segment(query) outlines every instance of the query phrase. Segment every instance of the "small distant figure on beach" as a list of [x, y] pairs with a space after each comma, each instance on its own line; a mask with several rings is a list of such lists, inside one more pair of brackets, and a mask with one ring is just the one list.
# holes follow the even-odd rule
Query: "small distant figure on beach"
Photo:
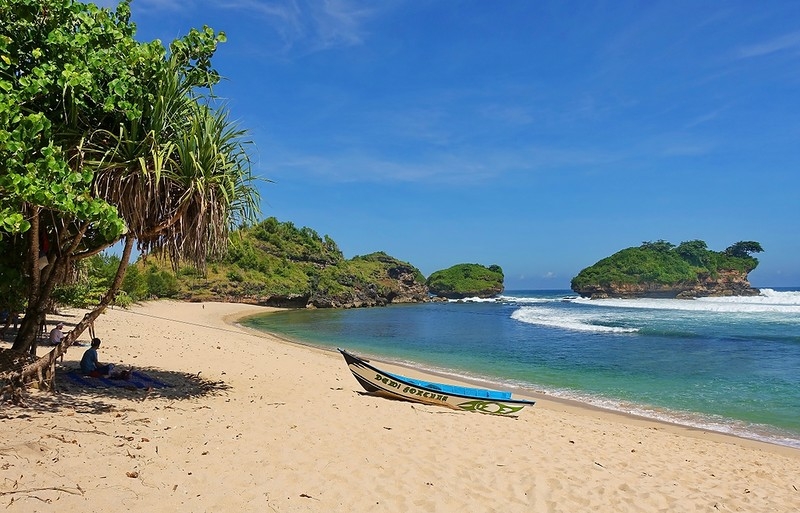
[[113, 364], [99, 364], [97, 348], [102, 344], [100, 338], [93, 338], [91, 342], [91, 347], [84, 352], [80, 363], [80, 367], [83, 374], [93, 377], [98, 377], [109, 376], [114, 368]]
[[54, 329], [50, 331], [49, 337], [49, 341], [51, 345], [59, 345], [64, 338], [64, 334], [62, 330], [64, 326], [64, 322], [59, 322]]

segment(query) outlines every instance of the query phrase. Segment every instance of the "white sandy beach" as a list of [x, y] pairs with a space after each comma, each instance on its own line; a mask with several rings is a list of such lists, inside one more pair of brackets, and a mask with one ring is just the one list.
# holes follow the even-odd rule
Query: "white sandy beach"
[[[148, 390], [88, 388], [59, 376], [59, 395], [32, 391], [27, 408], [0, 405], [0, 507], [9, 512], [91, 512], [130, 511], [153, 512], [549, 512], [794, 512], [800, 507], [800, 450], [668, 425], [536, 397], [537, 405], [525, 408], [517, 419], [451, 410], [364, 395], [339, 354], [297, 345], [237, 327], [234, 319], [269, 310], [241, 304], [152, 302], [126, 310], [110, 309], [96, 321], [101, 361], [130, 365], [174, 386]], [[65, 358], [63, 367], [76, 367], [84, 348], [74, 347]], [[68, 331], [84, 312], [67, 310], [60, 316]], [[79, 339], [88, 343], [88, 332]]]

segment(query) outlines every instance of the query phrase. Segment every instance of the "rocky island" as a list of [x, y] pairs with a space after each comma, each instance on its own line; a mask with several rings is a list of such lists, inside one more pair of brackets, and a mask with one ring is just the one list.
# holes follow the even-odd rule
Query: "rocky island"
[[502, 269], [497, 265], [492, 265], [488, 267], [478, 264], [459, 264], [449, 268], [432, 273], [426, 281], [431, 294], [448, 299], [463, 299], [473, 297], [486, 298], [493, 297], [503, 292], [504, 288], [504, 275]]
[[583, 297], [596, 298], [691, 298], [711, 296], [742, 296], [757, 295], [760, 291], [750, 286], [747, 274], [757, 267], [759, 261], [750, 254], [764, 251], [759, 243], [752, 241], [737, 242], [722, 252], [710, 251], [704, 241], [698, 240], [683, 242], [677, 246], [662, 240], [654, 242], [644, 242], [641, 246], [624, 249], [582, 270], [571, 282], [571, 289]]

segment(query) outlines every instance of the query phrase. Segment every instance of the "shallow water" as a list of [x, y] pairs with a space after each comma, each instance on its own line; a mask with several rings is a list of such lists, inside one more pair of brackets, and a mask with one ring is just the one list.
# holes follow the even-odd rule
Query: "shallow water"
[[343, 347], [352, 351], [464, 377], [477, 378], [502, 385], [523, 387], [612, 409], [800, 448], [800, 291], [764, 289], [761, 296], [688, 300], [584, 300], [567, 291], [510, 291], [496, 300], [417, 304], [364, 309], [284, 311], [248, 319], [246, 325], [325, 347]]

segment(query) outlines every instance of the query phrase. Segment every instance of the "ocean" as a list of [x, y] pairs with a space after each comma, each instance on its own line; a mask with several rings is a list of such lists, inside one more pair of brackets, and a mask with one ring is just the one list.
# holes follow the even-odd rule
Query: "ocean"
[[289, 310], [246, 319], [244, 325], [324, 348], [342, 347], [358, 354], [417, 367], [458, 378], [467, 378], [495, 388], [511, 387], [537, 391], [609, 409], [699, 428], [800, 448], [800, 289], [763, 289], [760, 296], [677, 300], [667, 299], [587, 300], [568, 290], [508, 291], [497, 299], [402, 305], [374, 308], [339, 310]]

